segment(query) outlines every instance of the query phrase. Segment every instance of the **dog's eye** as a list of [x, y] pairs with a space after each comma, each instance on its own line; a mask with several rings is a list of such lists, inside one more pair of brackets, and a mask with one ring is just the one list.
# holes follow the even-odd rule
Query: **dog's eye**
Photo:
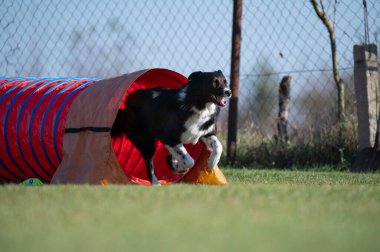
[[219, 82], [216, 78], [213, 82], [213, 87], [215, 88], [219, 87]]
[[226, 86], [227, 82], [224, 78], [224, 81], [223, 81]]

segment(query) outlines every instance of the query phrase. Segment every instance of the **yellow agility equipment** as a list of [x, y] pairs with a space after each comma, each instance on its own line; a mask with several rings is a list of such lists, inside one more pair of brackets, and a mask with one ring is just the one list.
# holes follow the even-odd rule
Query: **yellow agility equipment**
[[210, 152], [205, 148], [204, 147], [197, 162], [193, 168], [182, 178], [181, 182], [188, 183], [198, 184], [215, 185], [226, 185], [227, 183], [227, 179], [217, 165], [212, 171], [208, 171], [207, 161], [210, 154]]

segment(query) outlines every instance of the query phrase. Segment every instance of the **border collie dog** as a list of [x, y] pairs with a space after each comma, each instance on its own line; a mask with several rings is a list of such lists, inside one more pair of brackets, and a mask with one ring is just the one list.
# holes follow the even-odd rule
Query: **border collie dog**
[[208, 169], [213, 169], [219, 162], [223, 147], [215, 135], [215, 121], [220, 107], [224, 107], [228, 101], [225, 99], [231, 97], [231, 90], [227, 88], [227, 82], [221, 70], [213, 72], [194, 72], [188, 78], [188, 83], [179, 89], [156, 88], [136, 90], [130, 94], [126, 101], [125, 109], [119, 110], [115, 121], [111, 131], [111, 136], [119, 136], [125, 134], [140, 152], [146, 163], [148, 177], [152, 185], [159, 185], [159, 182], [154, 173], [154, 169], [152, 160], [155, 150], [156, 140], [160, 140], [169, 151], [167, 161], [173, 172], [180, 173], [187, 172], [190, 168], [194, 166], [194, 161], [182, 144], [196, 144], [200, 139], [212, 153], [208, 160]]

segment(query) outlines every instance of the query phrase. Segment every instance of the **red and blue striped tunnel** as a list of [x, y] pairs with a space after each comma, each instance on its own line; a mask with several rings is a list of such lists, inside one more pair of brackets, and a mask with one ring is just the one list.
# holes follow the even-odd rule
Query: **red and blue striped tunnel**
[[[0, 77], [0, 182], [20, 182], [28, 178], [38, 178], [47, 183], [51, 182], [55, 173], [58, 181], [63, 179], [63, 183], [96, 183], [95, 178], [100, 178], [104, 172], [102, 164], [111, 165], [111, 171], [121, 170], [132, 183], [149, 184], [146, 173], [145, 164], [140, 154], [130, 141], [124, 136], [111, 139], [109, 132], [115, 119], [118, 109], [123, 109], [124, 103], [130, 93], [137, 89], [158, 87], [179, 88], [187, 82], [187, 78], [178, 73], [165, 69], [148, 69], [105, 80], [84, 78]], [[167, 149], [158, 141], [153, 161], [157, 177], [163, 185], [173, 183], [182, 179], [185, 175], [172, 173], [166, 162]], [[185, 146], [196, 162], [205, 148], [202, 144]], [[83, 134], [83, 130], [90, 131], [96, 135], [88, 136], [89, 132]], [[81, 149], [80, 144], [86, 145], [86, 141], [89, 149]], [[79, 166], [76, 160], [80, 160], [84, 156], [83, 162]], [[93, 152], [103, 151], [101, 155]], [[72, 170], [77, 174], [70, 176]], [[72, 135], [77, 133], [78, 138]]]
[[36, 177], [41, 179], [46, 182], [50, 181], [61, 161], [62, 145], [65, 119], [71, 103], [76, 96], [83, 90], [98, 79], [58, 78], [22, 78], [0, 77], [0, 121], [3, 122], [0, 127], [0, 139], [3, 140], [0, 146], [1, 155], [0, 156], [0, 180], [18, 182], [31, 177]]

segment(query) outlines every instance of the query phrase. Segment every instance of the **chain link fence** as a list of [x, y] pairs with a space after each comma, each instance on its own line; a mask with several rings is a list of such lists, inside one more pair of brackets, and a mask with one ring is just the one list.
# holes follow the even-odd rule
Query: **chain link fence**
[[[325, 9], [335, 28], [340, 74], [346, 85], [346, 115], [347, 123], [344, 150], [337, 148], [337, 94], [332, 75], [331, 52], [327, 30], [318, 18], [309, 1], [263, 0], [252, 1], [244, 0], [243, 5], [243, 15], [240, 78], [239, 121], [237, 164], [251, 166], [280, 166], [337, 163], [343, 152], [348, 162], [356, 150], [356, 118], [353, 82], [353, 45], [365, 42], [363, 0], [323, 1]], [[230, 74], [232, 19], [233, 2], [220, 0], [132, 1], [119, 0], [43, 1], [0, 0], [0, 75], [41, 76], [110, 77], [142, 69], [156, 67], [172, 69], [186, 75], [198, 70], [207, 71], [221, 69], [228, 78]], [[276, 147], [278, 100], [278, 88], [281, 78], [286, 75], [291, 75], [291, 98], [289, 120], [289, 142], [286, 149]], [[368, 1], [368, 19], [370, 41], [376, 43], [380, 37], [380, 1]], [[221, 138], [225, 137], [227, 114], [227, 109], [220, 115]]]
[[[338, 143], [339, 136], [337, 90], [333, 78], [331, 53], [329, 35], [326, 28], [315, 12], [310, 1], [260, 1], [244, 2], [243, 17], [241, 80], [241, 92], [239, 112], [240, 141], [237, 158], [244, 164], [252, 165], [277, 166], [326, 164], [351, 163], [357, 151], [357, 122], [353, 73], [354, 66], [353, 53], [353, 45], [365, 43], [365, 31], [363, 1], [359, 0], [346, 1], [323, 1], [325, 10], [334, 27], [336, 39], [338, 63], [341, 77], [345, 84], [346, 119], [344, 143]], [[291, 97], [288, 126], [290, 142], [285, 149], [278, 145], [277, 133], [278, 87], [281, 80], [286, 75], [291, 75]], [[380, 33], [380, 1], [367, 1], [369, 30], [371, 41], [377, 43]]]

